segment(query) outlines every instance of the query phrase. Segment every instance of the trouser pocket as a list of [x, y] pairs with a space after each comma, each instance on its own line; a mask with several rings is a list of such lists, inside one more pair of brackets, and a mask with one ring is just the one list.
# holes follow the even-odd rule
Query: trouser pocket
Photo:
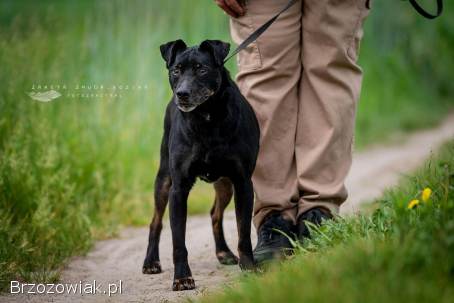
[[[246, 1], [245, 5], [247, 13], [243, 16], [238, 18], [231, 18], [230, 23], [231, 35], [234, 42], [238, 45], [251, 35], [257, 28], [260, 24], [257, 25], [253, 17], [249, 12], [250, 7], [249, 1]], [[259, 69], [262, 65], [262, 60], [257, 40], [250, 44], [244, 49], [238, 53], [237, 58], [237, 62], [238, 68], [242, 71], [246, 71]]]
[[356, 62], [359, 54], [361, 41], [363, 36], [363, 25], [365, 20], [369, 13], [372, 4], [372, 0], [358, 0], [358, 13], [356, 17], [356, 20], [353, 32], [347, 46], [347, 53], [350, 58]]

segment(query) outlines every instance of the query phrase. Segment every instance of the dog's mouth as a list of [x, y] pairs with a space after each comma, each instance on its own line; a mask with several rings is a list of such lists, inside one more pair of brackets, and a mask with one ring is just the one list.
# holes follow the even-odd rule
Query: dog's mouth
[[195, 109], [198, 105], [183, 105], [179, 104], [177, 105], [178, 109], [179, 109], [184, 112], [190, 112]]
[[191, 102], [186, 101], [188, 100], [184, 100], [184, 101], [180, 99], [176, 102], [177, 108], [184, 112], [190, 112], [194, 110], [197, 107], [206, 101], [213, 95], [214, 95], [214, 91], [206, 89], [203, 89], [201, 94], [195, 98], [198, 100]]

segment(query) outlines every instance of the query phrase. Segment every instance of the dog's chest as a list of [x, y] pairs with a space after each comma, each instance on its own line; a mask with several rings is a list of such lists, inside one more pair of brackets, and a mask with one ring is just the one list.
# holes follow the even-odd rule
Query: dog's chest
[[226, 174], [226, 170], [227, 160], [224, 155], [224, 148], [213, 148], [209, 150], [200, 150], [193, 164], [194, 171], [199, 178], [207, 182], [213, 182]]

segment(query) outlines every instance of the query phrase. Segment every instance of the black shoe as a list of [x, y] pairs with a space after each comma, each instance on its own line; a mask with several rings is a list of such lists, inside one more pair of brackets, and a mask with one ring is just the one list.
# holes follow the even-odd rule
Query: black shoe
[[324, 220], [332, 219], [332, 216], [330, 212], [324, 208], [316, 207], [309, 210], [301, 215], [300, 216], [297, 221], [297, 234], [299, 239], [302, 240], [305, 238], [310, 238], [310, 232], [307, 226], [304, 221], [308, 221], [318, 226], [320, 226]]
[[[292, 246], [287, 236], [293, 237], [293, 223], [287, 221], [279, 214], [272, 214], [266, 218], [258, 230], [258, 242], [253, 252], [254, 260], [259, 264], [276, 258], [280, 258], [291, 253], [292, 251]], [[281, 233], [282, 231], [285, 235]]]

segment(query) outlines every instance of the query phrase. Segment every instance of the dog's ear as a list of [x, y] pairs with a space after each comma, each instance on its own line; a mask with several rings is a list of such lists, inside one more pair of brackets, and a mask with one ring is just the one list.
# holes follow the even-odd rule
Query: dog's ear
[[163, 58], [166, 62], [166, 65], [168, 69], [173, 63], [177, 55], [178, 54], [183, 51], [186, 50], [187, 47], [184, 41], [180, 39], [173, 41], [164, 44], [160, 46], [160, 51]]
[[230, 48], [230, 44], [219, 40], [205, 40], [200, 44], [199, 48], [206, 51], [210, 52], [214, 58], [217, 65], [220, 66], [223, 64], [223, 61], [227, 56], [229, 52]]

